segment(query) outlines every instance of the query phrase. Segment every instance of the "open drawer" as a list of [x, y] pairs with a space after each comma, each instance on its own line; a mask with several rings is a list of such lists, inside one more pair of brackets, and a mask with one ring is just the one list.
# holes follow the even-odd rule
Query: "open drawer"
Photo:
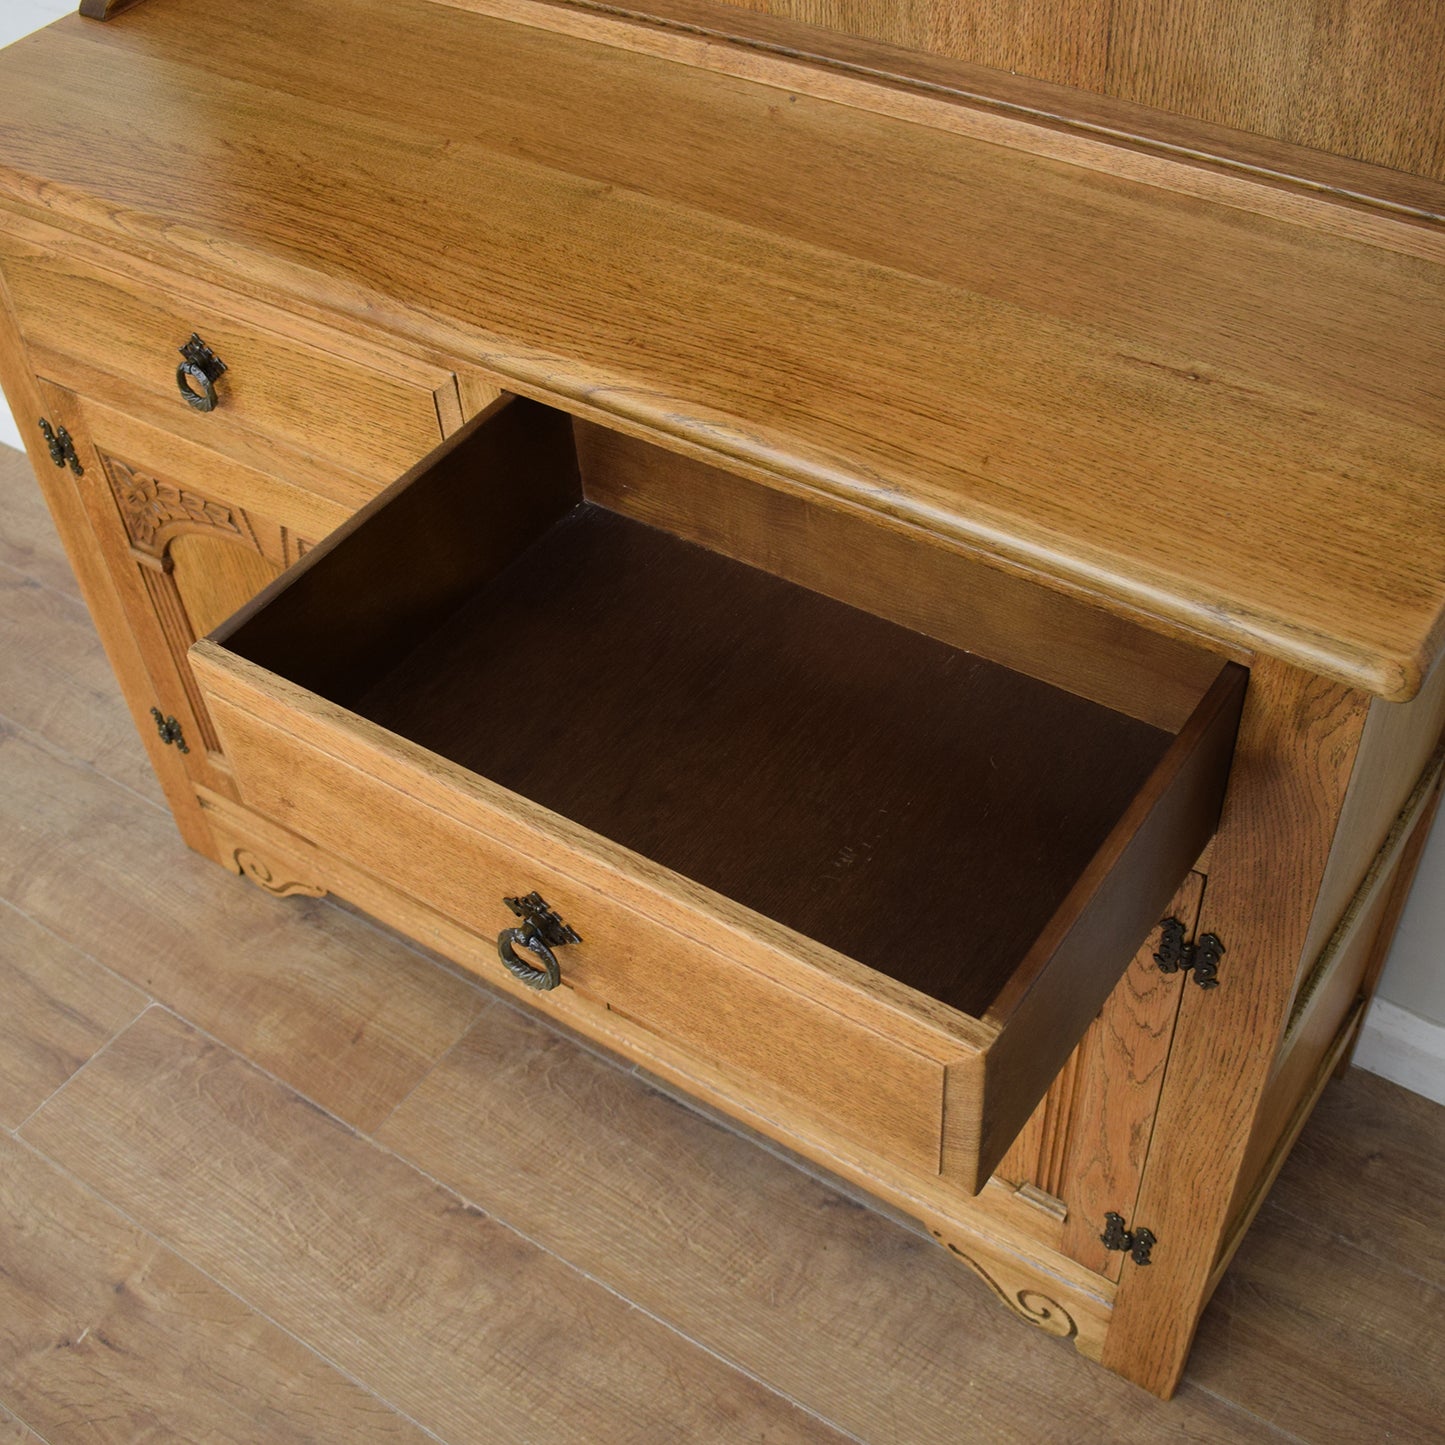
[[[246, 804], [482, 936], [497, 938], [497, 967], [621, 1019], [663, 1057], [699, 1065], [746, 1111], [826, 1143], [980, 1188], [1215, 830], [1244, 692], [1244, 670], [1191, 652], [1170, 679], [1180, 724], [1162, 727], [967, 651], [968, 609], [947, 606], [948, 561], [920, 550], [915, 573], [858, 581], [867, 568], [843, 555], [837, 516], [528, 401], [507, 399], [469, 425], [191, 652]], [[801, 585], [771, 553], [764, 571], [695, 541], [728, 508], [798, 538], [816, 574], [820, 553], [833, 557], [831, 595]], [[847, 602], [938, 589], [932, 635]], [[666, 515], [691, 519], [669, 530], [636, 519]]]

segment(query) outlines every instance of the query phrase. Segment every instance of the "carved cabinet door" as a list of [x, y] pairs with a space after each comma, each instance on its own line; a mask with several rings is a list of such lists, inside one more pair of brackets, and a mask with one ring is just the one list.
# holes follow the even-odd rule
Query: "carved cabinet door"
[[176, 811], [196, 808], [195, 785], [234, 798], [231, 773], [187, 661], [187, 648], [245, 603], [348, 515], [348, 508], [221, 456], [181, 443], [162, 431], [45, 381], [40, 384], [53, 460], [79, 495], [110, 573], [127, 623], [143, 658], [152, 696], [130, 696], [131, 706]]

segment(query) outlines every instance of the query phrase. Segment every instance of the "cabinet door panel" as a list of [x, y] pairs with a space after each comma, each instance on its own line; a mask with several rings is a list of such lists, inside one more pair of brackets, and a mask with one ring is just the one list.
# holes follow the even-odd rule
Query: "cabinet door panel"
[[226, 795], [235, 794], [229, 767], [186, 659], [187, 648], [251, 598], [348, 514], [346, 508], [224, 459], [189, 448], [178, 451], [168, 435], [81, 398], [50, 382], [41, 382], [41, 394], [51, 425], [65, 428], [73, 442], [81, 474], [66, 473], [85, 508], [147, 670], [154, 696], [130, 699], [141, 733], [167, 744], [156, 756], [177, 811], [196, 808], [191, 784], [200, 783]]

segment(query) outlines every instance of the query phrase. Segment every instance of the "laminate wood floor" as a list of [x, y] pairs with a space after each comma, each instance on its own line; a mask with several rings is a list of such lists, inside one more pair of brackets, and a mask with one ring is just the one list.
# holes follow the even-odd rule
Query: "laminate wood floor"
[[186, 852], [166, 815], [22, 459], [0, 447], [0, 1440], [77, 1441], [618, 1442], [865, 1442], [869, 1445], [962, 1445], [966, 1442], [1423, 1442], [1445, 1439], [1445, 1110], [1358, 1070], [1331, 1086], [1205, 1318], [1184, 1387], [1167, 1405], [1112, 1377], [1005, 1313], [983, 1285], [925, 1238], [517, 1009], [353, 912], [326, 901], [273, 899]]

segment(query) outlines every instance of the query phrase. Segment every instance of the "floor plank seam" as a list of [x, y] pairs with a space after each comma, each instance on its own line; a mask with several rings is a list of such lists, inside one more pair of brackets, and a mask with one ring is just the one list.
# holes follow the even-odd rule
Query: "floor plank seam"
[[[774, 1386], [769, 1381], [631, 1299], [616, 1288], [565, 1257], [501, 1215], [481, 1205], [363, 1129], [357, 1127], [285, 1080], [165, 1004], [157, 1001], [149, 1007], [168, 1014], [200, 1036], [257, 1071], [283, 1091], [299, 1099], [378, 1152], [393, 1159], [459, 1203], [487, 1218], [579, 1277], [586, 1280], [638, 1314], [650, 1320], [775, 1397], [859, 1445], [869, 1445], [821, 1413]], [[184, 1259], [188, 1258], [158, 1236], [157, 1241]], [[378, 1399], [386, 1400], [376, 1390], [370, 1390]], [[232, 1289], [237, 1298], [246, 1298]]]
[[1220, 1394], [1214, 1389], [1193, 1380], [1186, 1368], [1182, 1384], [1214, 1401], [1231, 1415], [1241, 1417], [1277, 1437], [1281, 1445], [1328, 1445], [1328, 1443], [1314, 1438], [1300, 1435], [1274, 1422], [1264, 1418], [1238, 1401]]
[[[1419, 1283], [1441, 1297], [1441, 1314], [1445, 1316], [1445, 1286], [1438, 1281], [1422, 1275], [1401, 1263], [1398, 1258], [1384, 1255], [1335, 1230], [1329, 1230], [1331, 1238], [1348, 1249], [1389, 1272]], [[1304, 1224], [1318, 1228], [1320, 1224], [1318, 1216], [1302, 1213], [1277, 1202], [1271, 1197], [1266, 1197], [1259, 1213], [1273, 1211]]]
[[161, 802], [146, 796], [88, 761], [0, 711], [0, 729], [10, 729], [15, 736], [34, 745], [51, 758], [77, 766], [120, 790], [149, 808], [162, 814], [170, 822], [172, 818], [169, 809]]
[[365, 1136], [390, 1153], [395, 1153], [389, 1147], [380, 1143], [379, 1136], [400, 1108], [409, 1101], [412, 1097], [456, 1051], [468, 1038], [480, 1016], [480, 1012], [469, 1021], [467, 1026], [450, 1045], [437, 1056], [410, 1086], [405, 1090]]
[[455, 1187], [440, 1179], [411, 1159], [366, 1135], [361, 1136], [458, 1202], [491, 1220], [545, 1255], [622, 1303], [627, 1308], [689, 1344], [737, 1375], [753, 1382], [770, 1395], [785, 1402], [855, 1445], [871, 1445], [868, 1441], [858, 1436], [813, 1407], [802, 1402], [747, 1366], [740, 1363], [622, 1292], [590, 1271], [568, 1259], [493, 1209], [485, 1208]]
[[31, 1424], [16, 1410], [2, 1398], [0, 1398], [0, 1412], [8, 1413], [10, 1417], [26, 1430], [42, 1445], [51, 1445], [50, 1440]]
[[58, 600], [65, 604], [74, 615], [76, 621], [84, 624], [85, 628], [94, 635], [94, 625], [84, 602], [77, 593], [58, 588], [41, 577], [34, 575], [0, 559], [0, 584], [4, 581], [7, 575], [25, 586], [34, 588], [49, 598]]
[[120, 1205], [95, 1188], [60, 1162], [17, 1133], [17, 1141], [32, 1155], [57, 1171], [92, 1198], [96, 1199], [160, 1249], [195, 1271], [218, 1289], [243, 1305], [257, 1317], [366, 1394], [439, 1445], [452, 1444], [423, 1425], [381, 1393], [320, 1350], [311, 1342], [287, 1328], [239, 1291], [216, 1277], [195, 1260], [139, 1221]]
[[117, 1029], [72, 1073], [39, 1104], [29, 1112], [13, 1132], [17, 1139], [22, 1138], [22, 1132], [35, 1116], [54, 1100], [58, 1099], [73, 1082], [79, 1078], [149, 1011], [158, 1005], [147, 995], [147, 1001], [134, 1016], [122, 1027]]

